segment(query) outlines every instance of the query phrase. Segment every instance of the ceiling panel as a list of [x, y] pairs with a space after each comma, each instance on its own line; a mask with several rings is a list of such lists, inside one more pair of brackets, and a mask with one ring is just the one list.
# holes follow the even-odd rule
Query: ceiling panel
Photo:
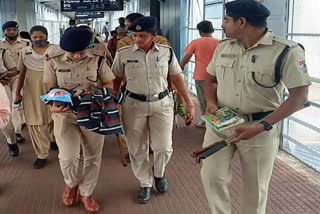
[[[60, 12], [61, 11], [60, 6], [60, 0], [39, 0], [39, 2], [47, 7], [51, 8], [52, 9]], [[61, 13], [71, 18], [75, 18], [75, 13], [73, 12], [65, 12]]]

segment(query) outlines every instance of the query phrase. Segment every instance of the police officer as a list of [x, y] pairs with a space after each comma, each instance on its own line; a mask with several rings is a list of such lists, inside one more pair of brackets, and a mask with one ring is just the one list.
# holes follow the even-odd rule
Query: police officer
[[[30, 44], [30, 40], [24, 39], [18, 37], [19, 33], [19, 26], [17, 22], [13, 21], [9, 21], [5, 23], [4, 23], [2, 27], [3, 33], [5, 34], [5, 38], [3, 38], [0, 42], [0, 46], [5, 48], [12, 52], [12, 55], [17, 66], [18, 63], [19, 55], [22, 49]], [[21, 134], [22, 124], [25, 122], [22, 107], [20, 108], [13, 108], [12, 111], [12, 117], [16, 135], [16, 141], [19, 143], [25, 141], [25, 139]], [[12, 102], [16, 101], [15, 100], [15, 93], [18, 82], [18, 76], [17, 76], [12, 79], [12, 80], [8, 85], [13, 92], [12, 95]]]
[[[133, 36], [133, 32], [129, 30], [127, 36], [117, 41], [117, 49], [118, 50], [123, 47], [134, 44]], [[125, 159], [126, 157], [126, 161], [130, 162], [130, 160], [127, 154], [128, 154], [128, 151], [126, 139], [124, 136], [117, 134], [117, 138], [121, 152], [121, 153], [126, 154]], [[127, 31], [128, 29], [128, 28], [131, 24], [133, 22], [137, 19], [145, 16], [139, 13], [132, 13], [126, 16], [124, 24], [125, 24]], [[157, 35], [155, 34], [153, 37], [153, 41], [158, 44], [166, 45], [170, 45], [169, 41], [163, 36]], [[121, 113], [121, 108], [120, 111]]]
[[[15, 63], [13, 58], [8, 50], [5, 49], [0, 47], [0, 81], [2, 85], [4, 85], [6, 92], [10, 102], [10, 109], [12, 109], [12, 95], [15, 91], [12, 91], [10, 86], [9, 86], [12, 81], [12, 79], [17, 73], [16, 63]], [[1, 130], [3, 133], [7, 141], [9, 149], [9, 154], [14, 157], [19, 155], [19, 148], [16, 142], [16, 138], [14, 126], [12, 120], [12, 114], [10, 114], [9, 120], [6, 126], [2, 127]]]
[[[132, 36], [132, 33], [129, 29], [127, 36], [117, 41], [117, 50], [118, 50], [123, 47], [130, 45], [133, 45], [134, 43]], [[143, 17], [145, 16], [139, 13], [132, 13], [126, 16], [124, 24], [125, 24], [127, 30], [131, 23], [135, 21], [135, 20], [139, 18]], [[159, 35], [154, 35], [153, 39], [155, 43], [166, 45], [170, 45], [169, 41], [163, 36]]]
[[[78, 125], [76, 120], [76, 116], [66, 107], [60, 106], [53, 104], [51, 108], [54, 125], [54, 132], [59, 149], [59, 158], [61, 170], [66, 184], [63, 195], [63, 201], [66, 206], [72, 206], [75, 202], [79, 188], [79, 199], [88, 212], [95, 212], [99, 211], [99, 205], [92, 196], [93, 191], [96, 185], [100, 168], [101, 160], [101, 156], [104, 140], [104, 136], [88, 130]], [[44, 82], [51, 88], [55, 87], [64, 88], [71, 91], [76, 91], [81, 90], [86, 91], [93, 87], [97, 87], [98, 82], [101, 82], [102, 87], [113, 87], [112, 82], [114, 76], [107, 65], [103, 53], [88, 51], [87, 48], [92, 38], [92, 34], [88, 29], [76, 27], [73, 27], [64, 33], [60, 42], [60, 47], [65, 51], [56, 52], [48, 55], [44, 70]], [[78, 177], [78, 168], [80, 148], [80, 143], [83, 150], [84, 160], [84, 166], [82, 176]]]
[[[186, 111], [187, 113], [186, 122], [190, 122], [193, 118], [194, 112], [194, 106], [185, 86], [181, 73], [181, 69], [177, 60], [173, 52], [169, 46], [157, 44], [152, 40], [156, 30], [156, 17], [141, 17], [133, 22], [127, 29], [133, 31], [133, 35], [134, 45], [127, 46], [119, 50], [116, 55], [112, 69], [113, 73], [117, 76], [116, 87], [125, 74], [127, 81], [126, 99], [123, 105], [123, 114], [124, 126], [128, 142], [128, 147], [133, 171], [135, 175], [140, 182], [140, 189], [137, 198], [140, 203], [146, 203], [150, 200], [154, 176], [156, 189], [162, 193], [166, 192], [168, 188], [168, 182], [165, 176], [165, 168], [170, 159], [172, 152], [173, 107], [173, 99], [169, 94], [167, 77], [169, 76], [172, 81], [178, 89], [186, 102]], [[149, 161], [149, 143], [154, 153], [153, 167]]]
[[[209, 75], [205, 81], [204, 88], [207, 104], [207, 112], [214, 113], [218, 108], [227, 106], [236, 111], [247, 119], [247, 122], [233, 129], [217, 133], [207, 125], [203, 146], [207, 146], [235, 133], [234, 143], [226, 147], [204, 160], [201, 175], [205, 191], [212, 213], [217, 214], [231, 214], [231, 206], [229, 192], [227, 187], [231, 180], [231, 161], [236, 151], [239, 155], [242, 171], [243, 191], [241, 195], [241, 214], [264, 214], [266, 207], [268, 188], [274, 162], [279, 144], [279, 127], [277, 123], [303, 107], [308, 98], [308, 87], [311, 83], [305, 63], [305, 54], [303, 49], [296, 43], [274, 35], [266, 26], [266, 20], [270, 13], [264, 5], [254, 0], [237, 0], [225, 4], [226, 14], [222, 27], [229, 39], [222, 40], [219, 44], [210, 63], [207, 68]], [[290, 93], [289, 98], [281, 103], [283, 92], [286, 87]], [[282, 63], [277, 63], [278, 58], [282, 58]], [[216, 89], [212, 83], [217, 83]]]

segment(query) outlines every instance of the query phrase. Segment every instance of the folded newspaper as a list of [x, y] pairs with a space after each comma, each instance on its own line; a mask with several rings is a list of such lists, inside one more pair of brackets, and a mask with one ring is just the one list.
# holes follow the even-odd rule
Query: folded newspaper
[[246, 121], [235, 112], [231, 110], [231, 109], [227, 107], [220, 108], [222, 109], [217, 110], [215, 114], [208, 114], [201, 116], [201, 119], [205, 121], [207, 123], [218, 132], [220, 132], [223, 130], [227, 129], [245, 122]]

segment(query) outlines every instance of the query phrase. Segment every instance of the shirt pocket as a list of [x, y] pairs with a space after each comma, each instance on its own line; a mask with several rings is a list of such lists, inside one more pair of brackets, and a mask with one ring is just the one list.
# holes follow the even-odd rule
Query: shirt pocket
[[68, 83], [72, 80], [71, 71], [70, 69], [65, 69], [61, 68], [63, 69], [57, 69], [56, 75], [57, 77], [57, 82], [59, 87], [66, 87]]
[[168, 73], [168, 62], [156, 62], [156, 68], [159, 74], [164, 77], [167, 77]]
[[234, 66], [235, 60], [234, 58], [225, 58], [218, 60], [218, 62], [216, 64], [216, 76], [218, 83], [220, 80], [220, 82], [225, 80], [227, 75], [231, 73], [229, 72], [232, 72]]
[[127, 63], [125, 66], [125, 75], [127, 79], [128, 80], [132, 80], [138, 78], [142, 75], [142, 65], [139, 63]]
[[95, 83], [98, 82], [99, 78], [98, 71], [98, 67], [92, 66], [94, 67], [90, 68], [90, 70], [88, 70], [84, 71], [84, 77], [86, 81], [93, 82]]
[[252, 86], [272, 87], [276, 84], [275, 79], [275, 74], [274, 65], [255, 65], [257, 64], [250, 66], [246, 74], [247, 83]]

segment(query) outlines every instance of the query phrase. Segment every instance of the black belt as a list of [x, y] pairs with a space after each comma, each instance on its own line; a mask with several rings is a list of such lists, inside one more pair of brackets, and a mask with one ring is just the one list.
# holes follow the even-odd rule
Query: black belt
[[128, 96], [134, 99], [136, 99], [140, 101], [147, 102], [152, 102], [157, 101], [162, 99], [168, 95], [169, 95], [169, 91], [167, 88], [165, 91], [161, 92], [158, 94], [147, 96], [139, 94], [134, 93], [128, 90], [124, 93]]
[[249, 118], [247, 119], [250, 121], [260, 120], [262, 119], [273, 112], [274, 111], [268, 111], [266, 112], [260, 112], [249, 114], [248, 115]]

